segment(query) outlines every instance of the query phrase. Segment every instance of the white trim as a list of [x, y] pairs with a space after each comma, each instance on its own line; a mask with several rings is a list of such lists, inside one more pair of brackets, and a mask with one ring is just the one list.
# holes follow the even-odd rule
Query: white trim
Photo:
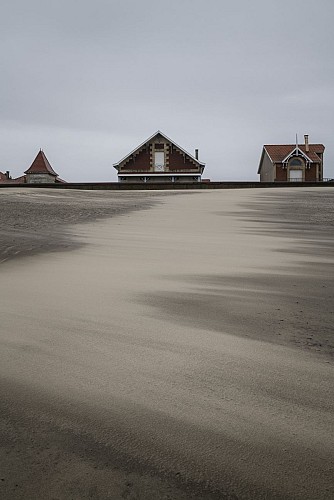
[[292, 152], [291, 152], [280, 162], [282, 163], [286, 163], [289, 161], [290, 157], [294, 156], [294, 153], [296, 153], [296, 156], [299, 156], [298, 152], [299, 153], [309, 162], [313, 163], [313, 162], [299, 147], [295, 147]]
[[258, 168], [257, 173], [257, 174], [261, 174], [262, 164], [263, 164], [264, 154], [268, 154], [267, 155], [273, 165], [274, 163], [267, 150], [265, 146], [263, 146], [263, 150], [262, 151]]
[[270, 155], [265, 146], [263, 148], [266, 153], [268, 156], [271, 162], [274, 163]]

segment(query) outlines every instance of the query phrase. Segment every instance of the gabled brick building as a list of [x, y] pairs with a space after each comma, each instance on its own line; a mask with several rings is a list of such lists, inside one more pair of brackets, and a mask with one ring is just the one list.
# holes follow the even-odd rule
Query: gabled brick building
[[158, 130], [157, 132], [117, 163], [113, 165], [118, 173], [118, 181], [124, 183], [166, 183], [170, 182], [185, 183], [200, 183], [205, 164], [199, 161], [197, 149], [194, 157]]
[[308, 135], [304, 135], [305, 142], [302, 146], [297, 143], [293, 145], [264, 145], [259, 164], [258, 172], [261, 182], [318, 182], [323, 180], [323, 156], [325, 148], [323, 144], [309, 144]]

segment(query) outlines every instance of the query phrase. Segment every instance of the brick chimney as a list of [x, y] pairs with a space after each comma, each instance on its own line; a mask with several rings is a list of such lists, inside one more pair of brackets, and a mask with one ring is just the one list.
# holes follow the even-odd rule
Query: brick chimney
[[304, 136], [305, 142], [305, 151], [308, 152], [309, 152], [309, 137], [306, 133]]
[[9, 180], [11, 177], [10, 178], [10, 173], [11, 172], [7, 171], [5, 173], [7, 179]]

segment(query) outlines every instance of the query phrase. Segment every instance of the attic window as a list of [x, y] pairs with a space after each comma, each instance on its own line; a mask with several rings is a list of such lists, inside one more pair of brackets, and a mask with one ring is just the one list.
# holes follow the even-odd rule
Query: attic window
[[155, 149], [164, 149], [164, 144], [155, 144]]
[[302, 166], [302, 161], [296, 158], [292, 159], [290, 162], [290, 166]]

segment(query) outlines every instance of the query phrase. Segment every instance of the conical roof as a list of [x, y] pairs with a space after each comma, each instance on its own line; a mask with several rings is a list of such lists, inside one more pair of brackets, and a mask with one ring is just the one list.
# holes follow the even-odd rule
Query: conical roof
[[25, 171], [25, 174], [44, 174], [46, 173], [54, 176], [57, 177], [58, 175], [53, 169], [50, 164], [42, 150], [40, 150], [37, 155], [29, 169]]

